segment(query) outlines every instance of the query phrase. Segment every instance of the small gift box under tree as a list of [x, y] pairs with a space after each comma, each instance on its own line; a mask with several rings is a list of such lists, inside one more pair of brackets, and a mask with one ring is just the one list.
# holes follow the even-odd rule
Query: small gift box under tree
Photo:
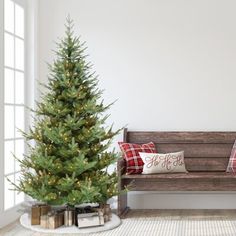
[[64, 225], [67, 226], [72, 226], [75, 222], [75, 209], [67, 207], [64, 212]]
[[63, 225], [64, 225], [64, 210], [59, 210], [61, 211], [51, 211], [49, 212], [45, 215], [41, 215], [40, 219], [40, 223], [41, 227], [50, 229], [54, 229], [59, 227]]
[[51, 209], [52, 208], [48, 205], [44, 204], [36, 204], [31, 207], [31, 225], [40, 225], [40, 219], [41, 215], [46, 215]]
[[100, 226], [104, 225], [104, 219], [103, 214], [100, 210], [100, 212], [87, 213], [79, 214], [77, 216], [78, 223], [78, 227], [81, 228], [91, 227]]
[[64, 225], [64, 211], [61, 211], [57, 212], [50, 212], [48, 215], [48, 225], [49, 229], [54, 229], [59, 227], [63, 225]]
[[100, 208], [103, 213], [104, 218], [104, 222], [107, 222], [111, 220], [112, 214], [110, 206], [110, 204], [100, 204]]
[[99, 204], [96, 204], [95, 207], [92, 207], [91, 204], [83, 204], [81, 205], [76, 205], [75, 208], [75, 216], [74, 214], [75, 219], [74, 221], [76, 226], [78, 226], [78, 216], [84, 214], [92, 213], [96, 212], [95, 208], [96, 210], [99, 206]]

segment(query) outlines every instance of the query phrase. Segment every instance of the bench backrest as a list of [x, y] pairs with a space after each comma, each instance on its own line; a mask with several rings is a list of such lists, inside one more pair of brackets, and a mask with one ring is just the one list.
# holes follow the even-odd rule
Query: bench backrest
[[184, 150], [186, 167], [188, 171], [225, 171], [227, 167], [228, 162], [233, 144], [236, 138], [236, 132], [157, 132], [135, 131], [130, 131], [126, 129], [124, 131], [124, 142], [136, 143], [141, 144], [150, 142], [154, 142], [156, 146], [159, 153], [163, 153], [174, 152]]

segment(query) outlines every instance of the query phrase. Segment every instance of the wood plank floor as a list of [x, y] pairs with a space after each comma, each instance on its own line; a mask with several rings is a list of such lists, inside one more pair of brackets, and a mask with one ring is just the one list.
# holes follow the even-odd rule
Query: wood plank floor
[[[128, 218], [133, 218], [154, 217], [158, 217], [162, 218], [164, 217], [168, 217], [168, 219], [190, 219], [195, 220], [193, 219], [200, 220], [210, 220], [223, 219], [221, 218], [226, 219], [236, 220], [236, 210], [133, 210], [128, 212], [127, 217]], [[0, 236], [56, 236], [56, 234], [49, 234], [34, 232], [26, 229], [20, 225], [19, 220], [18, 220], [0, 230]]]

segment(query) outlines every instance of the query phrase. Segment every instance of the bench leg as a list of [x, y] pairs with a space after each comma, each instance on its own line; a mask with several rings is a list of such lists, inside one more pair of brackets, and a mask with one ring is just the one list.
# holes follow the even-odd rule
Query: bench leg
[[118, 195], [118, 216], [121, 218], [125, 218], [125, 217], [129, 210], [129, 207], [127, 205], [127, 193], [120, 193], [122, 194]]
[[117, 213], [120, 218], [125, 218], [125, 216], [127, 213], [129, 209], [129, 208], [127, 205], [127, 191], [125, 191], [125, 184], [123, 179], [122, 178], [123, 173], [124, 175], [125, 166], [125, 162], [123, 158], [120, 158], [117, 163], [118, 179], [118, 192], [119, 190], [118, 200]]

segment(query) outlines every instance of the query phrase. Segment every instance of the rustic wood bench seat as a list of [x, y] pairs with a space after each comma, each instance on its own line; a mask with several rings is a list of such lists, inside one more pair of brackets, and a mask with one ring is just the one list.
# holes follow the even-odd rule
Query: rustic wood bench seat
[[199, 191], [199, 186], [201, 183], [200, 190], [203, 191], [223, 191], [227, 190], [229, 191], [236, 190], [236, 182], [231, 182], [236, 180], [236, 175], [228, 173], [218, 172], [193, 172], [189, 173], [164, 174], [148, 175], [123, 175], [122, 179], [125, 185], [131, 184], [130, 180], [132, 180], [132, 191], [149, 191], [156, 190], [161, 191], [159, 190], [167, 191], [165, 190], [184, 191]]
[[[185, 154], [185, 162], [188, 173], [151, 174], [147, 175], [141, 174], [127, 175], [125, 170], [126, 164], [123, 158], [119, 159], [117, 166], [119, 177], [119, 189], [123, 190], [127, 185], [131, 185], [129, 191], [236, 191], [236, 175], [231, 173], [227, 173], [226, 170], [233, 144], [236, 138], [236, 132], [155, 132], [133, 131], [129, 131], [125, 128], [124, 133], [124, 142], [136, 143], [140, 144], [150, 142], [154, 142], [159, 153], [175, 152], [184, 150]], [[128, 193], [118, 195], [118, 213], [123, 218], [129, 209], [127, 205], [127, 197]]]

